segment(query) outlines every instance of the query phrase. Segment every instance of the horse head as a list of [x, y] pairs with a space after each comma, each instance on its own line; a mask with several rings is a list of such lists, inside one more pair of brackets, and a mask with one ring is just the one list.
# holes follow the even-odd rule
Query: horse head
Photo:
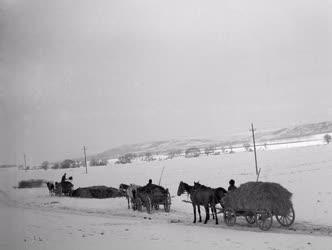
[[185, 190], [184, 189], [184, 183], [181, 181], [178, 188], [177, 195], [179, 196], [183, 194]]
[[119, 189], [124, 191], [128, 189], [129, 186], [125, 184], [124, 185], [123, 183], [119, 185]]
[[199, 181], [195, 182], [194, 180], [194, 189], [196, 189], [201, 187], [204, 186], [200, 184]]

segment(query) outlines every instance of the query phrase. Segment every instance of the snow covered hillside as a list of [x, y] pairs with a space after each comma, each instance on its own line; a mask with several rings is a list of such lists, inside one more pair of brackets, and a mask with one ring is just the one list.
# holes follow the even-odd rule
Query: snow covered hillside
[[[162, 155], [166, 155], [171, 152], [182, 151], [182, 153], [189, 148], [195, 147], [200, 149], [202, 153], [204, 153], [204, 149], [210, 147], [216, 147], [216, 150], [220, 153], [222, 147], [226, 148], [226, 152], [231, 146], [235, 152], [244, 150], [243, 145], [245, 143], [252, 144], [252, 139], [248, 130], [247, 132], [237, 135], [227, 136], [217, 139], [197, 139], [175, 140], [168, 140], [140, 143], [116, 147], [95, 155], [91, 155], [87, 158], [106, 159], [115, 159], [122, 155], [129, 153], [137, 154], [139, 155], [147, 152]], [[300, 147], [310, 145], [319, 145], [325, 143], [324, 138], [324, 134], [332, 134], [332, 122], [327, 121], [316, 123], [299, 125], [275, 130], [263, 131], [258, 130], [255, 135], [258, 148], [263, 150], [267, 149], [275, 149], [285, 147]]]

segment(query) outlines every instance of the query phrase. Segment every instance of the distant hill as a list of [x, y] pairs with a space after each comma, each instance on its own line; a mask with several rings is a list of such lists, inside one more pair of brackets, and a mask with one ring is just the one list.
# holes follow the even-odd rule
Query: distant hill
[[[146, 152], [166, 154], [173, 151], [184, 151], [191, 147], [205, 148], [211, 146], [222, 146], [237, 145], [252, 141], [249, 131], [246, 135], [233, 135], [221, 140], [198, 139], [176, 140], [168, 140], [134, 144], [119, 146], [89, 157], [87, 158], [107, 159], [116, 158], [127, 153], [141, 154]], [[258, 143], [263, 143], [267, 141], [272, 142], [274, 141], [298, 139], [319, 134], [332, 133], [332, 121], [327, 121], [325, 122], [305, 124], [276, 130], [257, 132], [255, 135]]]
[[257, 139], [262, 140], [279, 140], [292, 139], [306, 137], [315, 135], [319, 134], [330, 133], [332, 132], [332, 122], [330, 121], [325, 121], [327, 122], [313, 123], [308, 124], [293, 126], [294, 127], [285, 128], [265, 133], [258, 133], [257, 135]]

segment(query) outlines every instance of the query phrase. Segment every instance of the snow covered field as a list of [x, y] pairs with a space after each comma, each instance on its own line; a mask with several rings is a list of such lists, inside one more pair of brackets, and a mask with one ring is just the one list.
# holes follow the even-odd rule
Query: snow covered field
[[[194, 180], [213, 187], [222, 186], [226, 188], [230, 178], [235, 179], [237, 185], [249, 181], [255, 180], [255, 174], [253, 154], [246, 152], [194, 158], [176, 158], [171, 160], [148, 162], [141, 162], [125, 165], [110, 165], [103, 167], [90, 167], [87, 175], [84, 168], [61, 170], [39, 170], [25, 171], [14, 169], [0, 169], [0, 249], [136, 249], [141, 247], [145, 249], [167, 249], [171, 248], [182, 249], [332, 249], [332, 153], [332, 145], [316, 146], [275, 150], [258, 151], [258, 163], [262, 170], [260, 180], [265, 181], [278, 182], [293, 193], [293, 202], [296, 215], [295, 224], [289, 229], [282, 229], [275, 220], [270, 232], [262, 232], [255, 227], [248, 226], [242, 219], [233, 227], [227, 227], [222, 220], [219, 226], [210, 221], [207, 225], [192, 223], [193, 218], [191, 205], [181, 201], [188, 196], [177, 197], [176, 193], [179, 182], [183, 181], [192, 184]], [[36, 179], [59, 180], [65, 171], [69, 177], [73, 175], [75, 188], [93, 185], [103, 185], [118, 187], [120, 183], [132, 183], [145, 185], [150, 177], [157, 184], [163, 167], [166, 167], [160, 184], [169, 188], [172, 196], [171, 212], [155, 211], [150, 215], [144, 212], [138, 212], [127, 209], [127, 201], [123, 198], [98, 200], [57, 197], [49, 197], [47, 188], [23, 189], [14, 189], [20, 179]]]

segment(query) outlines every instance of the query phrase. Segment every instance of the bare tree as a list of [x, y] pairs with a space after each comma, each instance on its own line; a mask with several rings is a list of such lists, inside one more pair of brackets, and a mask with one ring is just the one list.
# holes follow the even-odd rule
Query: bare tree
[[215, 150], [215, 146], [209, 146], [204, 149], [204, 153], [207, 155], [213, 154]]
[[226, 149], [223, 145], [221, 148], [222, 153], [225, 153]]
[[329, 144], [332, 138], [331, 137], [329, 134], [325, 134], [324, 137], [324, 141], [328, 144]]
[[197, 157], [200, 155], [200, 149], [195, 147], [191, 147], [193, 148], [188, 148], [185, 152], [185, 156], [186, 158]]
[[129, 163], [131, 163], [131, 160], [135, 158], [136, 156], [136, 155], [132, 153], [128, 153], [124, 155], [119, 157], [117, 162], [116, 163], [124, 164]]
[[251, 147], [250, 143], [244, 143], [243, 145], [244, 149], [248, 152], [250, 151], [250, 145]]
[[146, 152], [145, 155], [144, 160], [147, 161], [153, 161], [156, 159], [152, 156], [154, 155], [150, 152]]
[[107, 164], [107, 160], [101, 159], [99, 159], [91, 158], [89, 162], [89, 165], [92, 166], [106, 166]]
[[169, 152], [168, 151], [167, 158], [168, 159], [173, 159], [173, 158], [181, 155], [182, 151], [180, 150], [173, 150]]
[[61, 168], [61, 166], [59, 162], [57, 162], [53, 164], [52, 169], [57, 169]]
[[49, 166], [49, 162], [48, 161], [44, 161], [43, 163], [42, 161], [41, 167], [42, 169], [47, 170]]

